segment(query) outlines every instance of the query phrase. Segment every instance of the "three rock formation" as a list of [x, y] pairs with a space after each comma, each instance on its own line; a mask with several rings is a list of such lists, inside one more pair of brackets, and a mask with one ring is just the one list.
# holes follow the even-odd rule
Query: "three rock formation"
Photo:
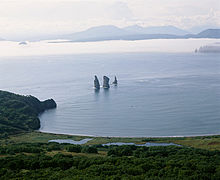
[[117, 85], [117, 79], [115, 75], [115, 78], [112, 84]]
[[110, 88], [109, 81], [110, 80], [107, 76], [103, 76], [103, 88], [105, 89], [109, 89]]
[[98, 90], [100, 89], [100, 84], [98, 79], [96, 75], [95, 74], [94, 87], [97, 91]]
[[[110, 88], [109, 81], [110, 80], [107, 76], [103, 76], [103, 88], [105, 89], [109, 89]], [[95, 74], [94, 87], [97, 91], [98, 90], [100, 89], [100, 84], [98, 79], [96, 75]], [[117, 85], [118, 82], [117, 81], [116, 75], [115, 78], [112, 84]]]

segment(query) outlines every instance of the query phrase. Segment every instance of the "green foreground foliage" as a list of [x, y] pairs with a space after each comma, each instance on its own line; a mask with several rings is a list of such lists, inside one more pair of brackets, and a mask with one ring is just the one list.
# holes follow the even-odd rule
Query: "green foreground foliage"
[[[99, 145], [93, 146], [83, 146], [66, 144], [48, 143], [34, 143], [32, 144], [29, 143], [25, 144], [13, 144], [1, 147], [0, 152], [0, 179], [206, 179], [218, 179], [220, 176], [220, 151], [210, 151], [192, 148], [172, 146], [164, 147], [148, 147], [126, 146], [104, 146]], [[98, 156], [101, 152], [106, 152], [107, 155]], [[89, 156], [88, 153], [94, 153], [94, 156]], [[76, 154], [71, 154], [70, 152], [74, 152]]]

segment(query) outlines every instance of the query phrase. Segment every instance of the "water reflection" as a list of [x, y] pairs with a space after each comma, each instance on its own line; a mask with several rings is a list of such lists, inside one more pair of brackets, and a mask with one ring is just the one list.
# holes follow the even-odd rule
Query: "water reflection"
[[44, 128], [47, 124], [47, 120], [50, 119], [50, 123], [51, 125], [55, 124], [55, 120], [56, 122], [55, 118], [52, 117], [55, 117], [57, 112], [57, 108], [55, 109], [51, 109], [47, 110], [43, 113], [39, 115], [39, 118], [41, 122], [40, 123], [41, 125], [40, 130], [44, 129]]
[[94, 95], [95, 101], [98, 101], [99, 99], [99, 94], [100, 96], [99, 92], [100, 94], [100, 89], [94, 89]]
[[102, 88], [104, 89], [95, 89], [94, 92], [94, 97], [95, 101], [99, 101], [101, 97], [104, 97], [104, 101], [107, 101], [105, 100], [109, 99], [110, 89], [106, 89]]
[[108, 99], [109, 98], [110, 90], [108, 89], [103, 89], [103, 93], [105, 98]]
[[116, 85], [112, 85], [113, 90], [114, 89], [117, 89], [118, 87], [117, 83]]

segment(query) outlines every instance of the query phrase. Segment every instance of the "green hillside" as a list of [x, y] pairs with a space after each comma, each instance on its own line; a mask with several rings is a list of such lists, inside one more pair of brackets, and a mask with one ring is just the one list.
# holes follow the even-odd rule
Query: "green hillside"
[[106, 180], [118, 180], [122, 179], [127, 180], [135, 180], [178, 179], [195, 180], [200, 179], [209, 180], [219, 179], [220, 175], [220, 151], [210, 151], [192, 148], [171, 146], [165, 147], [148, 147], [126, 146], [103, 146], [99, 145], [93, 146], [85, 146], [64, 144], [48, 143], [23, 143], [21, 144], [13, 144], [0, 147], [0, 179], [42, 179], [87, 180]]
[[56, 104], [54, 100], [52, 99], [47, 100], [42, 102], [37, 99], [36, 97], [30, 96], [23, 96], [4, 91], [0, 91], [0, 137], [4, 137], [10, 134], [12, 134], [33, 130], [35, 130], [40, 128], [40, 121], [38, 117], [39, 113], [41, 113], [47, 109], [56, 108]]

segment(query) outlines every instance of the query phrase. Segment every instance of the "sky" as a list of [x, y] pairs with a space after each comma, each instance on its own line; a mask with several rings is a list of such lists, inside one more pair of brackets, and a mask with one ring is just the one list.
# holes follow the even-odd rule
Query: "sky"
[[172, 25], [184, 29], [189, 29], [196, 26], [220, 27], [220, 0], [0, 0], [0, 37], [15, 36], [33, 34], [55, 34], [70, 33], [84, 30], [93, 26], [106, 25], [115, 25], [119, 27], [124, 27], [132, 25], [151, 26], [157, 26]]

